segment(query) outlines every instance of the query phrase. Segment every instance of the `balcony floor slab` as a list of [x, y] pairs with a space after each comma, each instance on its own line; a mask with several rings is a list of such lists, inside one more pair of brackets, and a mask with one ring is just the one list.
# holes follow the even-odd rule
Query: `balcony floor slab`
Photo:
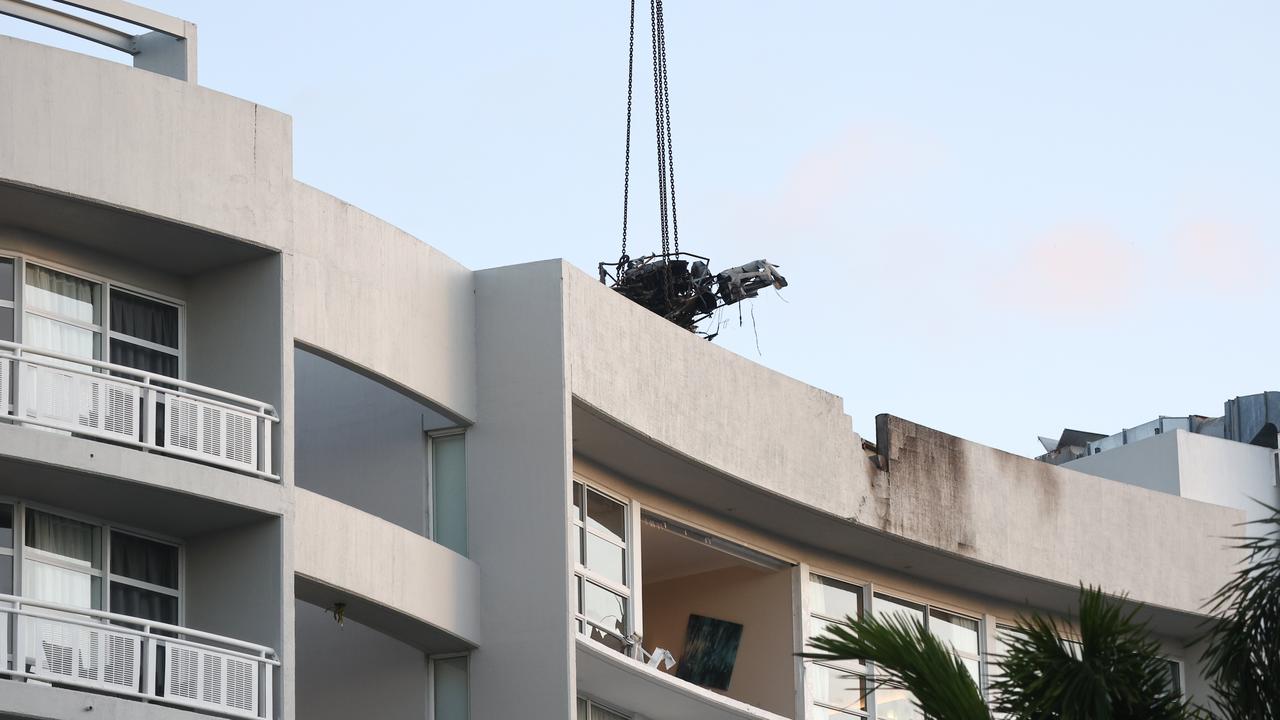
[[96, 720], [203, 720], [220, 716], [179, 709], [125, 698], [39, 684], [0, 679], [0, 720], [85, 720], [89, 718]]

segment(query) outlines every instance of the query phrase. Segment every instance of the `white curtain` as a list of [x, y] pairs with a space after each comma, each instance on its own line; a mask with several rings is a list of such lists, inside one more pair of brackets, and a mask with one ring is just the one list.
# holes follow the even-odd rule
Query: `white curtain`
[[24, 329], [24, 339], [26, 344], [36, 347], [73, 356], [94, 359], [96, 354], [96, 333], [79, 327], [59, 322], [37, 315], [27, 313]]
[[97, 308], [100, 295], [100, 284], [28, 263], [25, 274], [24, 302], [30, 307], [41, 309], [70, 319], [93, 324], [100, 324]]
[[88, 574], [28, 559], [23, 564], [23, 574], [22, 578], [23, 596], [32, 599], [58, 603], [74, 607], [90, 609], [94, 608], [97, 604], [93, 587], [93, 577]]

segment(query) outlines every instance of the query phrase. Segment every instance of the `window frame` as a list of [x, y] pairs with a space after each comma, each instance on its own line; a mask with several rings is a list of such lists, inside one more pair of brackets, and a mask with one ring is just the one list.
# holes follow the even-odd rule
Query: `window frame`
[[[865, 661], [859, 660], [860, 669], [843, 668], [818, 660], [801, 658], [803, 687], [805, 699], [804, 710], [806, 716], [815, 707], [839, 713], [851, 718], [872, 718], [874, 712], [871, 664]], [[863, 710], [855, 710], [833, 706], [819, 700], [813, 695], [808, 669], [813, 664], [842, 674], [860, 676], [864, 685]], [[815, 617], [830, 624], [844, 621], [812, 610], [812, 590], [815, 577], [849, 586], [857, 590], [859, 618], [864, 617], [868, 611], [869, 585], [827, 572], [805, 567], [804, 572], [805, 599], [803, 618], [804, 651], [809, 651], [809, 642], [814, 636], [809, 633], [810, 624]]]
[[[568, 509], [570, 516], [569, 526], [581, 529], [580, 540], [574, 549], [573, 568], [575, 587], [573, 614], [577, 633], [581, 636], [591, 639], [587, 626], [616, 638], [625, 647], [620, 652], [631, 658], [639, 644], [631, 641], [637, 631], [636, 607], [634, 585], [637, 580], [634, 560], [636, 551], [634, 514], [636, 509], [631, 501], [575, 475], [572, 480]], [[579, 609], [588, 582], [622, 598], [625, 612], [624, 631], [621, 635], [588, 619], [584, 611]], [[625, 539], [622, 544], [591, 530], [585, 520], [589, 510], [588, 491], [592, 491], [623, 506]], [[588, 534], [623, 550], [624, 584], [620, 585], [608, 578], [586, 567], [586, 540]], [[582, 487], [582, 499], [581, 514], [574, 511], [573, 486]]]
[[[0, 548], [0, 554], [13, 555], [13, 595], [25, 598], [22, 565], [28, 558], [28, 553], [34, 554], [35, 561], [78, 572], [82, 572], [101, 579], [99, 611], [120, 613], [110, 608], [110, 583], [117, 581], [136, 587], [172, 595], [177, 598], [177, 625], [186, 626], [186, 546], [180, 539], [141, 530], [130, 526], [113, 523], [72, 510], [9, 496], [0, 496], [0, 504], [12, 506], [14, 517], [14, 546], [9, 554], [10, 548]], [[58, 555], [26, 546], [26, 510], [32, 510], [92, 525], [101, 534], [98, 548], [100, 568], [86, 568], [60, 559]], [[120, 532], [140, 539], [172, 546], [178, 550], [178, 589], [169, 588], [110, 573], [111, 532]]]
[[439, 720], [436, 716], [436, 661], [464, 658], [466, 662], [467, 704], [467, 714], [469, 719], [471, 715], [471, 693], [472, 687], [471, 674], [470, 651], [427, 655], [428, 680], [427, 685], [427, 720]]
[[[464, 464], [467, 445], [466, 437], [468, 428], [464, 427], [452, 427], [435, 430], [426, 431], [426, 480], [425, 487], [426, 529], [425, 536], [438, 544], [437, 529], [436, 501], [435, 497], [437, 485], [435, 475], [435, 441], [442, 438], [463, 437]], [[469, 557], [470, 533], [467, 526], [467, 535], [463, 555]], [[468, 487], [465, 464], [464, 466], [464, 490]]]
[[[978, 663], [979, 677], [974, 679], [980, 693], [984, 694], [988, 683], [989, 671], [986, 660], [988, 645], [986, 634], [987, 623], [985, 615], [960, 610], [948, 605], [940, 604], [916, 596], [873, 588], [870, 594], [870, 603], [864, 606], [864, 612], [876, 613], [875, 603], [877, 596], [881, 596], [887, 601], [903, 605], [920, 607], [925, 630], [932, 633], [930, 622], [932, 615], [931, 611], [934, 610], [977, 622], [976, 632], [979, 651], [975, 654], [962, 651], [952, 646], [952, 650], [959, 658], [974, 660]], [[869, 703], [869, 719], [876, 720], [878, 716], [878, 709]], [[874, 679], [874, 664], [871, 663], [868, 677]], [[873, 698], [876, 694], [874, 690], [868, 694]]]
[[[11, 307], [14, 311], [13, 343], [24, 343], [26, 334], [26, 313], [74, 326], [97, 333], [101, 340], [97, 353], [106, 357], [94, 358], [104, 362], [110, 355], [110, 342], [112, 338], [176, 356], [178, 363], [178, 379], [187, 379], [187, 321], [185, 301], [165, 294], [47, 259], [39, 255], [0, 248], [0, 257], [13, 260], [14, 282], [14, 301], [0, 300], [0, 307]], [[28, 263], [97, 284], [101, 289], [100, 323], [96, 325], [58, 315], [44, 310], [27, 307], [25, 295], [25, 271]], [[174, 307], [178, 313], [178, 347], [176, 350], [110, 329], [110, 313], [112, 292], [117, 289], [145, 299]]]
[[[637, 716], [631, 712], [619, 709], [615, 706], [597, 701], [591, 697], [583, 695], [577, 695], [575, 699], [575, 720], [593, 720], [593, 709], [597, 708], [623, 718], [633, 719]], [[586, 718], [577, 717], [577, 700], [583, 700], [586, 704]]]

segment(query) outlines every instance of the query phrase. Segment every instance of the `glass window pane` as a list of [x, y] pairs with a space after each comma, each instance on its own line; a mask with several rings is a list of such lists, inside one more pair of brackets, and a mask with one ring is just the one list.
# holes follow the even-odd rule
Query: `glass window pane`
[[1170, 690], [1180, 698], [1182, 695], [1181, 664], [1175, 660], [1167, 660], [1170, 676]]
[[15, 296], [14, 260], [11, 258], [0, 258], [0, 300], [15, 301]]
[[0, 547], [13, 548], [13, 506], [6, 504], [0, 504]]
[[468, 666], [466, 657], [456, 657], [433, 660], [434, 679], [434, 720], [469, 720]]
[[24, 302], [27, 307], [42, 310], [66, 318], [94, 325], [101, 324], [101, 286], [97, 283], [27, 262], [25, 276]]
[[[583, 613], [588, 619], [618, 636], [625, 637], [627, 624], [626, 611], [626, 599], [593, 583], [584, 581], [582, 601], [583, 605]], [[619, 650], [623, 650], [626, 645], [617, 638], [594, 627], [588, 626], [588, 634], [593, 638]]]
[[139, 618], [172, 624], [178, 624], [178, 597], [137, 587], [121, 582], [111, 582], [110, 587], [110, 611]]
[[849, 711], [865, 711], [866, 681], [862, 676], [850, 677], [846, 671], [817, 664], [810, 664], [806, 669], [806, 674], [809, 679], [812, 699], [826, 705]]
[[593, 704], [591, 708], [590, 720], [629, 720], [629, 717], [599, 706]]
[[625, 529], [625, 506], [606, 497], [592, 490], [587, 489], [587, 521], [588, 527], [603, 535], [611, 537], [620, 544], [625, 544], [626, 540]]
[[100, 355], [100, 334], [84, 328], [28, 313], [25, 315], [24, 342], [32, 346], [72, 356], [96, 360]]
[[28, 509], [26, 515], [26, 545], [59, 556], [65, 561], [88, 568], [101, 568], [100, 531], [97, 526], [71, 519], [35, 510]]
[[973, 619], [931, 608], [929, 627], [933, 634], [945, 643], [950, 643], [958, 652], [976, 655], [979, 651], [979, 622]]
[[[864, 672], [865, 668], [860, 660], [845, 660], [841, 661], [823, 660], [824, 664], [844, 669], [850, 672]], [[824, 633], [827, 626], [833, 623], [823, 619], [810, 616], [808, 620], [808, 637], [812, 638]], [[806, 651], [818, 652], [815, 648], [808, 647]]]
[[23, 597], [57, 603], [79, 608], [100, 609], [101, 579], [82, 572], [28, 559], [22, 564], [23, 578]]
[[585, 565], [585, 549], [583, 545], [583, 531], [581, 527], [573, 524], [572, 528], [574, 532], [575, 544], [575, 561], [576, 563]]
[[924, 715], [918, 708], [912, 694], [904, 690], [898, 689], [881, 688], [875, 691], [876, 715], [880, 720], [924, 720]]
[[0, 339], [11, 342], [15, 340], [15, 310], [11, 307], [0, 307]]
[[582, 502], [583, 487], [581, 483], [575, 482], [572, 485], [572, 490], [573, 518], [580, 521], [583, 519], [582, 506]]
[[924, 614], [923, 607], [915, 604], [881, 595], [875, 594], [873, 608], [876, 616], [883, 619], [891, 616], [902, 615], [924, 624]]
[[179, 553], [178, 548], [170, 544], [158, 542], [119, 532], [112, 532], [110, 573], [173, 589], [178, 589], [179, 565]]
[[[0, 593], [5, 594], [13, 594], [14, 588], [14, 574], [13, 570], [14, 566], [14, 560], [13, 556], [7, 555], [0, 555]], [[0, 622], [7, 622], [7, 618], [1, 618]]]
[[465, 435], [459, 434], [432, 438], [432, 469], [434, 521], [434, 540], [464, 556], [467, 552], [467, 499]]
[[856, 586], [815, 575], [811, 575], [809, 600], [810, 612], [834, 619], [844, 619], [847, 615], [856, 618], [861, 617], [861, 608], [860, 589]]
[[110, 330], [174, 349], [179, 348], [179, 312], [176, 306], [160, 302], [131, 293], [113, 289], [111, 294], [110, 313]]
[[620, 547], [591, 533], [586, 534], [586, 559], [585, 566], [592, 571], [611, 581], [626, 586], [625, 563], [625, 551]]
[[112, 338], [109, 343], [110, 356], [109, 361], [113, 363], [140, 370], [176, 378], [179, 373], [179, 360], [177, 355], [144, 347], [139, 345], [118, 339]]
[[587, 720], [588, 704], [584, 698], [578, 696], [576, 706], [576, 713], [575, 720]]

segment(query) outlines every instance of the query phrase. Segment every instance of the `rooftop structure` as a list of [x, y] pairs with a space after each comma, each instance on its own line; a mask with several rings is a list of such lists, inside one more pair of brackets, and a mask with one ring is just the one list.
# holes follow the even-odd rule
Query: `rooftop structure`
[[[911, 699], [894, 690], [858, 691], [874, 669], [803, 662], [795, 656], [823, 621], [847, 614], [908, 611], [951, 639], [985, 690], [1004, 626], [1029, 609], [1066, 612], [1080, 583], [1096, 584], [1140, 602], [1175, 671], [1170, 678], [1191, 697], [1206, 692], [1196, 661], [1201, 602], [1228, 577], [1239, 555], [1224, 544], [1244, 512], [1005, 453], [890, 415], [878, 415], [874, 442], [855, 434], [841, 399], [709, 344], [560, 260], [471, 271], [420, 239], [293, 178], [290, 117], [180, 78], [0, 36], [0, 677], [0, 720], [103, 717], [304, 719], [645, 718], [649, 720], [912, 717]], [[731, 671], [709, 671], [705, 649], [731, 654]]]

